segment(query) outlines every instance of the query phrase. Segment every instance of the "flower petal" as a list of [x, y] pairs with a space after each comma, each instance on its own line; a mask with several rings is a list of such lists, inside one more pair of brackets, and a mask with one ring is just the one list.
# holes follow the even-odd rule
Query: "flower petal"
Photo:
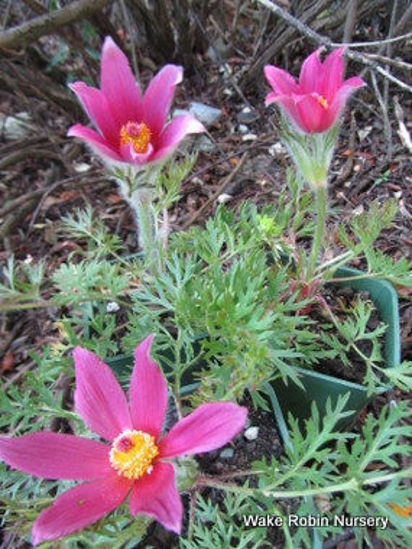
[[14, 438], [0, 437], [0, 458], [13, 468], [36, 476], [51, 479], [84, 480], [89, 480], [107, 475], [112, 469], [110, 465], [109, 456], [110, 447], [102, 443], [88, 439], [66, 434], [62, 434], [51, 432], [36, 432]]
[[343, 109], [345, 104], [349, 97], [357, 88], [365, 85], [365, 82], [361, 78], [357, 77], [353, 77], [346, 80], [337, 92], [327, 112], [327, 120], [330, 127], [337, 118]]
[[297, 84], [294, 78], [288, 72], [278, 68], [272, 65], [267, 65], [264, 69], [264, 73], [266, 77], [274, 92], [280, 95], [286, 95], [297, 92]]
[[150, 335], [135, 349], [135, 365], [132, 374], [130, 384], [130, 412], [134, 429], [140, 430], [148, 433], [157, 438], [159, 435], [167, 406], [168, 394], [167, 383], [159, 367], [150, 357], [150, 350], [154, 335]]
[[216, 402], [201, 405], [193, 412], [178, 422], [159, 444], [159, 457], [164, 458], [169, 458], [174, 456], [195, 454], [214, 450], [228, 443], [244, 427], [248, 410], [245, 408], [231, 402]]
[[327, 129], [325, 122], [326, 118], [327, 109], [323, 108], [315, 95], [303, 95], [296, 98], [296, 107], [306, 132], [313, 133], [321, 132]]
[[128, 121], [140, 121], [142, 116], [142, 102], [138, 85], [129, 65], [127, 57], [114, 42], [111, 37], [106, 37], [102, 50], [101, 67], [101, 88], [103, 93], [106, 97], [119, 128]]
[[141, 166], [147, 164], [151, 162], [151, 158], [153, 155], [153, 146], [149, 143], [146, 153], [136, 153], [133, 147], [133, 143], [127, 143], [127, 144], [120, 146], [120, 151], [124, 161], [136, 165]]
[[95, 131], [92, 129], [84, 126], [80, 124], [76, 124], [69, 128], [67, 135], [69, 136], [78, 137], [85, 141], [92, 149], [96, 153], [105, 159], [113, 160], [121, 162], [123, 161], [122, 157], [114, 149], [108, 142]]
[[342, 57], [345, 48], [338, 48], [330, 53], [325, 59], [322, 68], [322, 81], [320, 89], [316, 90], [326, 98], [328, 102], [332, 102], [333, 99], [336, 93], [342, 85], [344, 72], [344, 63]]
[[76, 410], [90, 429], [107, 440], [111, 441], [123, 431], [132, 427], [127, 401], [124, 393], [110, 368], [98, 357], [94, 353], [80, 347], [76, 347], [73, 352], [76, 377], [76, 388], [74, 397]]
[[32, 535], [32, 541], [35, 546], [47, 540], [54, 540], [81, 529], [94, 522], [120, 505], [127, 495], [131, 487], [131, 481], [114, 473], [109, 476], [89, 483], [85, 483], [68, 490], [58, 497], [52, 505], [44, 510], [33, 524]]
[[112, 117], [110, 106], [104, 94], [98, 89], [88, 86], [83, 82], [79, 81], [69, 85], [70, 89], [77, 95], [87, 113], [93, 122], [103, 135], [105, 139], [109, 141], [115, 148], [118, 145], [119, 139], [119, 131]]
[[164, 129], [160, 136], [158, 148], [153, 156], [152, 160], [159, 160], [166, 157], [171, 154], [188, 134], [199, 133], [206, 131], [204, 127], [197, 119], [190, 115], [183, 115], [177, 117], [170, 121]]
[[300, 73], [299, 81], [300, 89], [300, 93], [307, 94], [315, 91], [319, 92], [322, 74], [322, 65], [320, 61], [320, 56], [321, 48], [319, 48], [306, 58], [302, 65]]
[[159, 462], [154, 465], [152, 472], [143, 476], [135, 482], [130, 499], [130, 510], [133, 515], [142, 514], [148, 515], [154, 518], [166, 528], [180, 535], [183, 510], [180, 496], [176, 487], [174, 469], [172, 464]]
[[266, 98], [266, 104], [277, 103], [283, 110], [286, 117], [300, 129], [306, 133], [306, 128], [303, 122], [297, 109], [296, 101], [293, 97], [300, 97], [294, 95], [292, 97], [288, 95], [284, 95], [268, 94]]
[[179, 66], [169, 64], [162, 68], [151, 81], [144, 95], [143, 102], [143, 119], [150, 129], [155, 140], [161, 131], [166, 121], [175, 90], [175, 86], [181, 82], [183, 77], [183, 68]]

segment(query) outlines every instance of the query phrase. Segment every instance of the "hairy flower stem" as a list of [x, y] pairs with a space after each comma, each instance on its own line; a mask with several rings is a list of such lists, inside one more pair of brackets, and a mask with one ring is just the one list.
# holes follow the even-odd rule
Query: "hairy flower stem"
[[321, 251], [325, 225], [326, 217], [327, 193], [326, 188], [326, 184], [317, 187], [315, 191], [316, 195], [317, 213], [317, 225], [313, 240], [311, 254], [309, 258], [307, 274], [307, 281], [310, 282], [313, 276], [319, 256]]
[[154, 274], [158, 272], [161, 268], [159, 250], [156, 234], [156, 225], [153, 211], [152, 196], [151, 190], [147, 188], [140, 188], [132, 192], [128, 198], [128, 202], [134, 211], [138, 226], [138, 238], [140, 246], [143, 250], [146, 264], [148, 269]]

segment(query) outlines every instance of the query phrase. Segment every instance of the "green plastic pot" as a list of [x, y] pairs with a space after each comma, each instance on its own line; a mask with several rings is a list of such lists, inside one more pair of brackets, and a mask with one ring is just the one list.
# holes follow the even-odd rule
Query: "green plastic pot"
[[[300, 388], [294, 383], [285, 384], [282, 379], [277, 379], [272, 383], [282, 410], [286, 416], [290, 411], [294, 417], [303, 420], [310, 416], [311, 405], [314, 400], [321, 415], [325, 412], [326, 401], [329, 396], [334, 404], [340, 396], [349, 392], [350, 396], [345, 409], [354, 412], [340, 423], [341, 428], [349, 424], [353, 419], [368, 403], [374, 395], [368, 396], [366, 387], [362, 385], [313, 371], [295, 367], [304, 388]], [[379, 312], [381, 320], [387, 325], [384, 348], [385, 367], [397, 367], [400, 362], [400, 344], [398, 298], [395, 290], [389, 282], [368, 277], [346, 281], [332, 283], [337, 287], [348, 287], [358, 291], [367, 291]], [[354, 268], [343, 267], [334, 272], [334, 278], [347, 278], [366, 274]], [[391, 388], [382, 386], [377, 389], [375, 394], [379, 394]]]

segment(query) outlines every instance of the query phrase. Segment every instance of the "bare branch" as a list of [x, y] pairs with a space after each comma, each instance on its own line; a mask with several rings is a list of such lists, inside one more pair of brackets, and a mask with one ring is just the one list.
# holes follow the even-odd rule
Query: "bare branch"
[[405, 70], [410, 71], [412, 70], [412, 64], [406, 62], [399, 59], [393, 59], [389, 57], [381, 55], [369, 53], [367, 54], [365, 53], [364, 55], [374, 61], [378, 61], [385, 64], [392, 65], [397, 68]]
[[358, 0], [349, 0], [349, 2], [347, 14], [344, 27], [343, 42], [351, 42], [354, 30], [356, 23], [358, 7]]
[[98, 11], [111, 2], [111, 0], [77, 0], [64, 8], [35, 18], [20, 25], [7, 30], [0, 33], [0, 48], [5, 49], [11, 49], [24, 46], [44, 35], [55, 32], [62, 27], [66, 25], [88, 16]]
[[331, 45], [334, 47], [348, 47], [352, 48], [371, 47], [379, 46], [389, 44], [400, 41], [405, 40], [412, 38], [412, 32], [406, 34], [390, 38], [377, 41], [364, 42], [360, 42], [336, 43], [332, 42]]

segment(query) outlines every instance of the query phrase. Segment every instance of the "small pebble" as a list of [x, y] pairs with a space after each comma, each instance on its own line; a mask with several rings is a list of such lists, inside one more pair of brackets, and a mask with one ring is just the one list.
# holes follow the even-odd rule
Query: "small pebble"
[[249, 129], [247, 125], [241, 124], [238, 127], [238, 131], [242, 134], [247, 134], [249, 131]]
[[249, 441], [253, 441], [257, 439], [259, 431], [259, 427], [253, 426], [245, 430], [244, 435], [245, 438]]
[[84, 173], [90, 170], [92, 166], [89, 164], [81, 162], [82, 163], [74, 163], [73, 166], [74, 170], [78, 173]]
[[242, 141], [244, 142], [249, 141], [253, 141], [257, 139], [257, 135], [252, 133], [250, 133], [242, 136]]
[[116, 312], [120, 310], [120, 307], [116, 302], [112, 301], [107, 303], [106, 310], [107, 313], [112, 313]]
[[227, 193], [222, 193], [222, 194], [218, 196], [217, 201], [221, 204], [223, 204], [228, 202], [233, 199], [232, 195], [226, 194]]
[[18, 113], [14, 116], [10, 116], [0, 113], [0, 133], [1, 137], [7, 140], [20, 139], [24, 138], [28, 134], [35, 129], [31, 123], [33, 119], [28, 112], [23, 111]]
[[365, 128], [361, 129], [359, 129], [357, 133], [358, 133], [359, 140], [362, 141], [370, 134], [373, 128], [372, 126], [366, 126]]
[[232, 458], [234, 454], [234, 450], [231, 448], [225, 448], [220, 454], [220, 458], [224, 459], [228, 459]]
[[285, 147], [280, 142], [276, 142], [278, 143], [275, 143], [269, 147], [268, 152], [271, 156], [277, 156], [278, 154], [285, 153]]

